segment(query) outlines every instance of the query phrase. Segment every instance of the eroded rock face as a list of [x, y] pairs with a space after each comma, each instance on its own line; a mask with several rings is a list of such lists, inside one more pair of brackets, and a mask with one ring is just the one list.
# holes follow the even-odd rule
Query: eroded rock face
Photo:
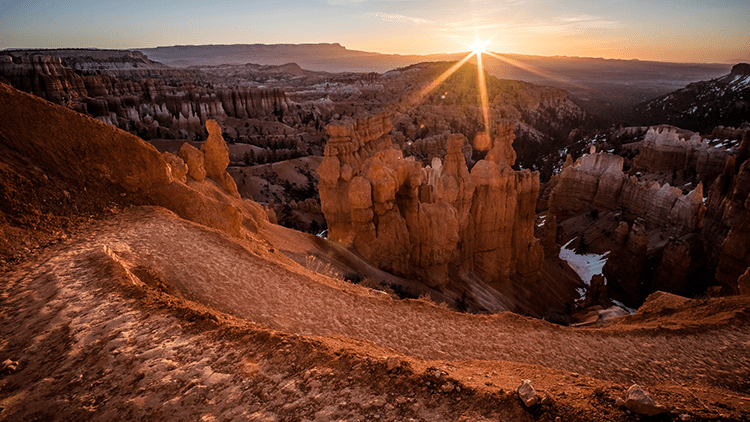
[[516, 158], [511, 146], [513, 139], [512, 125], [500, 125], [491, 152], [469, 172], [462, 149], [466, 139], [459, 135], [449, 137], [445, 160], [433, 159], [432, 165], [424, 168], [412, 158], [404, 158], [399, 150], [392, 148], [389, 133], [391, 127], [387, 115], [378, 115], [369, 118], [327, 127], [330, 139], [326, 148], [326, 157], [319, 168], [321, 205], [329, 226], [329, 239], [351, 245], [366, 259], [383, 269], [402, 275], [417, 278], [435, 288], [442, 289], [452, 282], [460, 282], [460, 274], [471, 274], [500, 290], [515, 282], [535, 280], [544, 257], [543, 245], [533, 235], [535, 205], [539, 190], [538, 172], [514, 171], [510, 166]]
[[608, 292], [612, 298], [619, 300], [629, 306], [638, 306], [645, 296], [645, 291], [642, 278], [646, 264], [649, 239], [643, 219], [637, 219], [629, 229], [627, 222], [621, 222], [614, 234], [614, 239], [616, 245], [603, 269], [603, 274], [610, 282]]
[[550, 194], [549, 203], [550, 212], [560, 221], [582, 212], [588, 212], [596, 208], [600, 208], [604, 210], [615, 210], [621, 202], [620, 197], [622, 189], [627, 177], [623, 172], [623, 158], [618, 156], [604, 153], [596, 153], [583, 156], [573, 164], [567, 161], [561, 173], [557, 176], [555, 181], [556, 185]]
[[634, 170], [652, 173], [663, 173], [673, 179], [679, 178], [689, 181], [699, 181], [709, 185], [722, 171], [725, 163], [731, 154], [729, 150], [709, 146], [707, 140], [702, 138], [699, 134], [669, 126], [653, 127], [648, 130], [639, 154], [634, 161]]
[[[624, 175], [620, 158], [601, 154], [588, 154], [572, 164], [567, 163], [559, 175], [554, 177], [548, 203], [551, 213], [564, 225], [566, 219], [585, 213], [611, 211], [621, 225], [612, 235], [612, 248], [604, 273], [610, 283], [612, 296], [631, 306], [638, 306], [648, 293], [658, 289], [685, 295], [700, 294], [710, 285], [720, 283], [722, 294], [735, 294], [739, 291], [738, 280], [750, 265], [750, 208], [748, 202], [750, 189], [750, 133], [721, 128], [715, 132], [735, 139], [742, 136], [742, 143], [727, 150], [721, 143], [709, 150], [706, 141], [691, 132], [666, 127], [650, 130], [635, 166], [647, 173], [641, 177]], [[677, 179], [690, 180], [690, 171], [700, 180], [717, 173], [715, 167], [721, 162], [721, 170], [704, 200], [704, 184], [699, 180], [690, 191], [649, 180], [659, 176], [653, 172], [678, 174]], [[715, 273], [715, 280], [710, 277], [708, 273]]]
[[[230, 117], [247, 118], [270, 116], [276, 110], [288, 110], [288, 101], [283, 90], [275, 89], [260, 89], [243, 87], [225, 88], [214, 88], [202, 83], [200, 72], [170, 68], [148, 60], [141, 53], [124, 51], [117, 52], [87, 51], [87, 55], [103, 55], [107, 57], [75, 58], [76, 51], [63, 51], [65, 57], [20, 52], [8, 52], [0, 62], [0, 76], [19, 89], [93, 117], [106, 123], [148, 139], [189, 133], [202, 135], [202, 128], [207, 120]], [[174, 80], [193, 81], [195, 83], [183, 82], [174, 87]], [[98, 65], [105, 68], [91, 68]]]
[[750, 266], [745, 273], [738, 279], [738, 286], [739, 294], [747, 296], [750, 295]]
[[622, 170], [623, 162], [622, 157], [604, 153], [594, 153], [583, 156], [573, 164], [565, 166], [553, 182], [555, 186], [550, 193], [549, 204], [550, 211], [560, 221], [579, 214], [594, 211], [621, 211], [633, 216], [643, 218], [649, 228], [662, 228], [672, 234], [681, 235], [695, 231], [699, 226], [705, 211], [703, 204], [703, 186], [701, 182], [686, 195], [678, 188], [653, 182], [641, 181], [635, 176], [628, 177]]
[[[242, 237], [245, 230], [256, 232], [268, 220], [262, 206], [248, 200], [243, 200], [212, 183], [184, 177], [190, 174], [181, 158], [170, 154], [161, 154], [151, 145], [128, 133], [96, 120], [16, 90], [5, 84], [0, 84], [0, 113], [4, 116], [21, 116], [34, 124], [16, 125], [16, 118], [0, 119], [0, 131], [3, 135], [4, 146], [27, 158], [50, 176], [69, 181], [73, 185], [84, 187], [96, 184], [108, 189], [121, 189], [139, 198], [139, 203], [163, 206], [183, 218], [218, 229], [237, 237]], [[203, 153], [190, 146], [202, 159]], [[191, 161], [187, 160], [187, 167], [191, 167]]]
[[738, 280], [750, 266], [750, 161], [747, 153], [750, 149], [750, 133], [745, 133], [738, 155], [728, 160], [724, 171], [712, 186], [708, 195], [706, 217], [701, 232], [705, 242], [707, 256], [717, 265], [716, 278], [725, 292], [735, 294], [739, 291]]
[[175, 180], [178, 180], [184, 183], [186, 182], [186, 176], [189, 170], [188, 165], [178, 156], [169, 152], [163, 152], [162, 156], [169, 166], [172, 174]]
[[204, 163], [205, 161], [204, 155], [198, 149], [186, 142], [182, 146], [177, 155], [185, 162], [188, 167], [188, 176], [201, 183], [206, 177], [206, 172]]
[[690, 243], [685, 239], [678, 237], [671, 237], [668, 242], [664, 250], [663, 255], [658, 273], [654, 279], [652, 285], [652, 289], [665, 291], [685, 296], [689, 294], [687, 288], [690, 271], [691, 259], [692, 261]]

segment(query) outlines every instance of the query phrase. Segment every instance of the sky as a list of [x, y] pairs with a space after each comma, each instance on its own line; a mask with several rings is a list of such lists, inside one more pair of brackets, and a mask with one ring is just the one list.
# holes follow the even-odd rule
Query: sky
[[192, 44], [317, 43], [339, 43], [349, 49], [392, 54], [424, 54], [465, 52], [474, 39], [489, 40], [488, 50], [501, 53], [595, 57], [683, 62], [733, 63], [750, 60], [750, 0], [600, 0], [595, 2], [572, 0], [541, 1], [533, 0], [337, 0], [161, 1], [92, 1], [0, 1], [0, 48], [111, 48], [120, 49]]

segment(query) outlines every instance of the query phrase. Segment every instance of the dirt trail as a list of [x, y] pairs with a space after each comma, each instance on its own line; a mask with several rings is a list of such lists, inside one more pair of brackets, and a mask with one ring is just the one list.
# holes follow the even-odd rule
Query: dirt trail
[[[711, 329], [690, 328], [688, 323], [678, 330], [653, 327], [642, 320], [607, 328], [581, 329], [561, 327], [509, 313], [489, 316], [458, 314], [422, 301], [399, 301], [367, 289], [318, 275], [297, 266], [264, 241], [240, 242], [221, 233], [180, 219], [160, 208], [133, 208], [94, 226], [81, 238], [48, 250], [37, 259], [7, 275], [2, 295], [3, 323], [25, 321], [23, 326], [6, 327], [1, 358], [6, 359], [12, 350], [28, 350], [7, 340], [20, 332], [33, 333], [32, 343], [42, 345], [53, 335], [64, 336], [72, 356], [89, 353], [91, 347], [117, 349], [113, 342], [135, 350], [153, 350], [159, 357], [150, 363], [185, 372], [179, 382], [172, 373], [164, 383], [177, 382], [182, 395], [191, 379], [200, 379], [204, 388], [211, 379], [237, 376], [216, 369], [218, 345], [200, 333], [186, 337], [178, 319], [172, 318], [149, 331], [149, 316], [137, 313], [107, 299], [108, 279], [136, 277], [155, 288], [281, 332], [306, 336], [325, 336], [319, 340], [334, 345], [339, 337], [364, 340], [366, 354], [389, 355], [388, 349], [419, 360], [454, 362], [452, 371], [468, 385], [492, 384], [487, 377], [492, 366], [468, 360], [497, 361], [495, 367], [514, 368], [504, 381], [494, 381], [506, 387], [534, 374], [553, 392], [568, 371], [584, 375], [581, 382], [593, 389], [598, 379], [628, 385], [634, 382], [661, 388], [663, 400], [672, 392], [685, 408], [708, 411], [707, 404], [696, 395], [707, 394], [737, 414], [750, 414], [750, 366], [747, 300], [734, 308], [741, 309], [740, 320], [729, 313]], [[118, 359], [127, 359], [147, 377], [146, 361], [123, 351], [98, 364], [99, 376], [110, 377]], [[206, 341], [205, 356], [181, 356], [193, 363], [184, 369], [179, 362], [180, 349], [195, 341]], [[58, 332], [50, 331], [56, 321], [67, 321]], [[356, 348], [358, 343], [342, 339], [345, 348]], [[100, 287], [90, 291], [91, 280], [96, 280]], [[137, 382], [141, 387], [162, 381], [150, 379], [150, 383]], [[85, 309], [86, 304], [102, 302], [93, 309]], [[48, 378], [56, 379], [52, 366]], [[208, 325], [220, 322], [212, 316]]]
[[425, 359], [476, 360], [506, 360], [534, 364], [581, 373], [597, 378], [621, 382], [659, 383], [664, 382], [692, 383], [696, 381], [737, 390], [748, 388], [750, 332], [747, 325], [689, 332], [611, 329], [571, 329], [511, 314], [487, 316], [460, 314], [416, 301], [399, 301], [339, 282], [327, 280], [331, 285], [323, 284], [280, 264], [269, 261], [239, 246], [223, 234], [144, 209], [117, 217], [111, 224], [92, 231], [88, 239], [66, 252], [72, 262], [79, 254], [106, 246], [131, 267], [149, 268], [162, 280], [171, 285], [186, 298], [280, 331], [308, 336], [339, 336], [364, 339], [405, 354]]

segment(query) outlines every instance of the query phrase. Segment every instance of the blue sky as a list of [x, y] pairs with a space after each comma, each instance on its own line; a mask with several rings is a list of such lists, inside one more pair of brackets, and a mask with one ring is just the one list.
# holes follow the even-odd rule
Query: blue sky
[[183, 44], [287, 43], [340, 43], [350, 49], [401, 54], [423, 54], [468, 51], [467, 45], [476, 38], [491, 40], [488, 50], [505, 53], [577, 56], [691, 62], [734, 62], [741, 59], [750, 60], [750, 2], [746, 0], [675, 1], [605, 0], [597, 1], [476, 0], [460, 1], [387, 0], [225, 1], [0, 1], [0, 48], [30, 48], [75, 47], [120, 48], [150, 47]]

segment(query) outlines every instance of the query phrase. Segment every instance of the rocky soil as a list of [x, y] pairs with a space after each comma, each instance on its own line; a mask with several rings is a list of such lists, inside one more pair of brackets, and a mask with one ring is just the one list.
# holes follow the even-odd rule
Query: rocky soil
[[[399, 301], [359, 286], [317, 275], [290, 262], [273, 245], [260, 239], [243, 241], [183, 220], [163, 209], [135, 207], [85, 226], [71, 239], [37, 253], [2, 275], [2, 347], [0, 357], [5, 362], [1, 379], [0, 400], [3, 420], [130, 419], [222, 420], [238, 418], [253, 420], [503, 420], [629, 420], [635, 417], [615, 403], [632, 383], [638, 383], [671, 412], [659, 418], [739, 420], [750, 416], [750, 397], [746, 397], [750, 364], [747, 360], [749, 300], [745, 297], [694, 302], [665, 294], [653, 297], [639, 313], [603, 329], [564, 328], [507, 313], [494, 316], [461, 315], [423, 301]], [[547, 398], [527, 410], [513, 391], [526, 378]]]

